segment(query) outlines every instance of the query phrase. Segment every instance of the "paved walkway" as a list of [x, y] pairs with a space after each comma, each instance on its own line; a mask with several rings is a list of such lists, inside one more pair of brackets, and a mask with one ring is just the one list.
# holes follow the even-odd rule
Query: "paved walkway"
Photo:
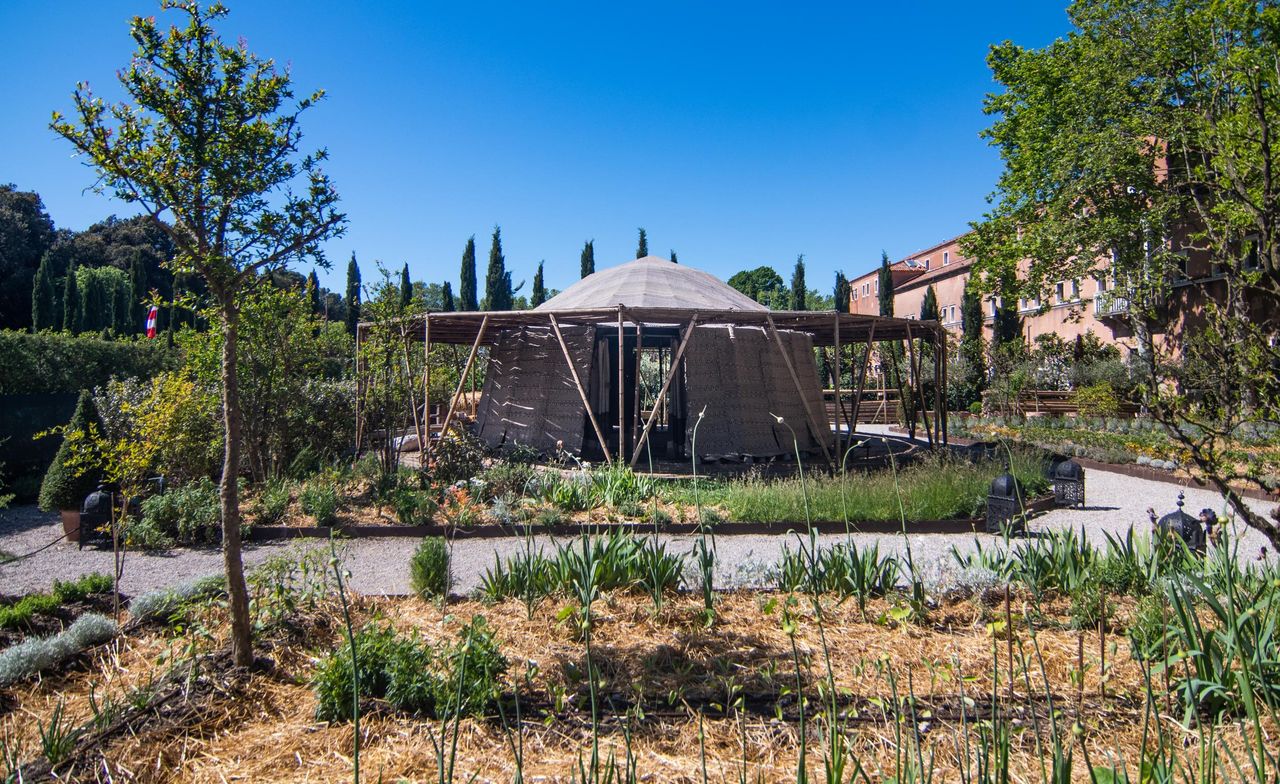
[[[1179, 488], [1175, 485], [1095, 470], [1088, 473], [1088, 507], [1082, 510], [1056, 509], [1032, 521], [1032, 529], [1082, 528], [1091, 540], [1102, 543], [1104, 531], [1122, 535], [1130, 526], [1148, 530], [1146, 508], [1153, 507], [1162, 514], [1173, 509]], [[54, 579], [71, 579], [92, 571], [111, 573], [112, 552], [93, 549], [78, 550], [74, 544], [60, 542], [30, 557], [0, 566], [0, 594], [12, 595], [49, 588]], [[367, 594], [401, 594], [409, 591], [407, 563], [418, 541], [409, 538], [355, 539], [345, 543], [344, 563], [352, 575], [352, 588]], [[168, 553], [127, 553], [121, 590], [132, 595], [221, 571], [221, 552], [216, 549], [179, 549]], [[769, 583], [769, 568], [778, 562], [783, 545], [797, 546], [795, 535], [744, 535], [717, 537], [718, 568], [717, 583], [726, 587], [749, 587]], [[0, 511], [0, 550], [10, 555], [26, 553], [48, 544], [62, 534], [59, 519], [29, 506]], [[455, 592], [465, 593], [474, 589], [496, 555], [512, 554], [526, 546], [520, 537], [482, 540], [461, 540], [454, 545]], [[915, 562], [926, 574], [945, 575], [953, 571], [951, 548], [970, 552], [978, 542], [987, 548], [1000, 543], [1000, 537], [985, 535], [930, 534], [909, 536]], [[325, 540], [299, 540], [247, 545], [243, 556], [249, 566], [296, 548], [328, 548]], [[1225, 506], [1221, 498], [1211, 491], [1187, 488], [1185, 508], [1194, 515], [1207, 506], [1224, 515]], [[861, 546], [878, 540], [882, 551], [902, 552], [905, 543], [900, 535], [856, 534], [853, 539]], [[1241, 558], [1257, 558], [1266, 540], [1250, 529], [1239, 538]], [[694, 536], [664, 536], [670, 551], [690, 552]], [[819, 537], [824, 544], [842, 541], [843, 534]], [[536, 537], [537, 547], [553, 544], [549, 537]], [[1270, 510], [1268, 503], [1251, 502], [1258, 510]]]

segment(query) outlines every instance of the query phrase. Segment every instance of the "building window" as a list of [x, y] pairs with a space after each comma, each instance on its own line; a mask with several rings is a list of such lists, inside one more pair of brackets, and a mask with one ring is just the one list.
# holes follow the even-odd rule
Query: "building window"
[[874, 288], [875, 294], [879, 295], [878, 283], [878, 279], [875, 283]]
[[1251, 234], [1245, 238], [1243, 269], [1252, 271], [1260, 269], [1259, 236], [1255, 234]]
[[1071, 280], [1071, 296], [1073, 301], [1078, 301], [1080, 298], [1080, 285], [1079, 280]]
[[943, 255], [943, 265], [945, 266], [949, 264], [949, 252], [944, 250]]
[[950, 318], [951, 322], [955, 322], [957, 319], [956, 308], [955, 304], [950, 307], [950, 312], [951, 316]]
[[991, 317], [994, 318], [998, 316], [999, 304], [998, 299], [993, 297], [990, 301], [991, 309]]
[[1056, 302], [1059, 304], [1065, 303], [1065, 284], [1062, 282], [1057, 282], [1055, 289]]

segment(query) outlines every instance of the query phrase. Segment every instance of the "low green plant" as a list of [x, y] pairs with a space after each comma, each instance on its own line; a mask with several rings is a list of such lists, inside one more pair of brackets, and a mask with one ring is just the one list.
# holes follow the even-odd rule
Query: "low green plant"
[[64, 720], [65, 702], [59, 699], [50, 715], [48, 722], [36, 722], [43, 755], [50, 765], [56, 767], [66, 760], [74, 749], [81, 733], [74, 725]]
[[528, 493], [535, 481], [536, 474], [532, 466], [527, 462], [506, 459], [495, 461], [478, 476], [483, 484], [486, 500], [492, 500], [506, 496], [521, 497]]
[[90, 596], [111, 592], [113, 585], [111, 576], [99, 573], [91, 573], [73, 581], [63, 581], [55, 580], [51, 592], [29, 594], [8, 605], [0, 606], [0, 629], [14, 629], [26, 626], [34, 615], [52, 613], [68, 602], [82, 601]]
[[410, 560], [410, 582], [412, 590], [419, 596], [425, 599], [442, 598], [446, 596], [450, 587], [450, 558], [448, 545], [443, 537], [429, 537], [422, 540]]
[[260, 525], [277, 525], [284, 521], [293, 493], [293, 483], [286, 479], [274, 479], [266, 482], [262, 487], [255, 504], [255, 513], [256, 523]]
[[112, 639], [118, 631], [116, 624], [103, 616], [93, 613], [86, 613], [78, 618], [68, 627], [58, 634], [42, 638], [30, 637], [0, 652], [0, 686], [6, 686], [37, 674], [57, 667], [86, 649]]
[[321, 526], [333, 525], [337, 518], [337, 513], [343, 503], [338, 487], [331, 477], [321, 476], [307, 482], [299, 495], [299, 500], [302, 511], [306, 514], [314, 518], [316, 525]]
[[220, 501], [217, 486], [206, 477], [162, 493], [146, 498], [140, 506], [141, 515], [139, 520], [128, 523], [125, 528], [126, 534], [138, 547], [164, 547], [167, 543], [204, 544], [218, 541], [221, 531]]
[[174, 619], [185, 614], [183, 610], [190, 606], [211, 600], [224, 594], [224, 577], [218, 573], [172, 587], [147, 592], [134, 597], [130, 602], [128, 608], [133, 619], [149, 622], [169, 623]]
[[432, 470], [434, 478], [441, 484], [448, 485], [461, 481], [472, 479], [481, 473], [486, 452], [484, 442], [469, 431], [454, 429], [437, 441], [432, 452]]
[[391, 505], [399, 522], [405, 525], [422, 525], [430, 522], [439, 508], [439, 504], [434, 494], [426, 490], [420, 489], [405, 485], [400, 485], [391, 492], [390, 497]]

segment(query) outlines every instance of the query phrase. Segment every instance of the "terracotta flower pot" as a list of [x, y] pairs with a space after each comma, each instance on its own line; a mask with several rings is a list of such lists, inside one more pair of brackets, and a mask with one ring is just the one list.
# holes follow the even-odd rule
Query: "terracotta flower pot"
[[60, 511], [63, 529], [68, 542], [80, 542], [80, 531], [81, 513], [77, 510], [64, 509]]

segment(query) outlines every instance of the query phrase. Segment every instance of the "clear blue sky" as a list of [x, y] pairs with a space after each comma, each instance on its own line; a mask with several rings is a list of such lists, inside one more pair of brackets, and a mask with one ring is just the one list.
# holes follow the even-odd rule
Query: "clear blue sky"
[[[327, 0], [232, 0], [222, 35], [245, 38], [253, 52], [290, 63], [299, 92], [324, 87], [329, 98], [305, 117], [304, 130], [311, 144], [326, 146], [351, 227], [327, 249], [335, 267], [321, 279], [340, 290], [346, 257], [356, 250], [367, 282], [374, 277], [375, 259], [395, 268], [408, 261], [413, 279], [456, 281], [464, 241], [475, 234], [482, 276], [492, 226], [501, 224], [508, 267], [516, 280], [530, 279], [539, 260], [546, 259], [548, 287], [562, 288], [576, 279], [582, 241], [594, 237], [598, 268], [633, 258], [638, 226], [647, 228], [651, 251], [724, 276], [766, 263], [787, 277], [796, 254], [805, 253], [810, 287], [828, 291], [837, 268], [854, 277], [877, 263], [882, 248], [895, 258], [961, 232], [982, 213], [999, 168], [998, 155], [981, 140], [983, 96], [993, 88], [985, 61], [988, 45], [1006, 39], [1039, 47], [1068, 31], [1064, 0], [885, 3], [361, 3]], [[86, 191], [93, 177], [47, 129], [51, 109], [68, 109], [74, 83], [87, 79], [101, 95], [118, 95], [114, 76], [133, 50], [126, 19], [159, 9], [151, 0], [7, 0], [0, 5], [0, 181], [39, 191], [57, 226], [79, 229], [128, 207]]]

